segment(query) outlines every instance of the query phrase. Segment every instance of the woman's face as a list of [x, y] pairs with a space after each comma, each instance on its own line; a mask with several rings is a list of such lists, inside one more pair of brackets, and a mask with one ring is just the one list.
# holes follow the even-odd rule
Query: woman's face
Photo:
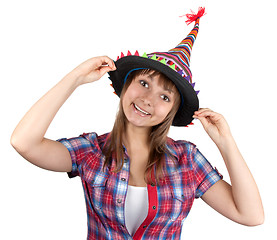
[[163, 81], [161, 81], [159, 75], [154, 76], [150, 76], [148, 73], [144, 75], [140, 75], [134, 78], [130, 85], [124, 94], [122, 103], [124, 113], [129, 123], [137, 127], [146, 127], [148, 128], [160, 124], [165, 118], [171, 110], [175, 101], [175, 93], [176, 89], [165, 89], [164, 86]]

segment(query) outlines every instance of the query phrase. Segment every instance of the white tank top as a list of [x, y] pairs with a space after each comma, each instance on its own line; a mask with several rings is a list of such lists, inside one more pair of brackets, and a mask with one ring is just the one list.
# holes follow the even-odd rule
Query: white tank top
[[125, 201], [125, 206], [124, 210], [125, 214], [125, 222], [128, 232], [133, 236], [137, 229], [142, 223], [147, 216], [148, 212], [148, 194], [147, 187], [140, 187], [132, 186], [128, 185], [127, 195]]

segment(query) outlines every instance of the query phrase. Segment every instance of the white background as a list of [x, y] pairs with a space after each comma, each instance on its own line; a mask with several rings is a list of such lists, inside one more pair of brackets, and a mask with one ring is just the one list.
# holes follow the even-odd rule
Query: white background
[[[276, 228], [276, 143], [276, 41], [276, 7], [273, 0], [254, 1], [246, 0], [222, 1], [218, 0], [200, 1], [194, 0], [184, 1], [155, 1], [145, 0], [135, 1], [49, 0], [45, 1], [25, 0], [1, 1], [0, 7], [1, 41], [0, 47], [1, 101], [1, 170], [0, 178], [1, 194], [0, 201], [1, 239], [86, 239], [87, 229], [85, 203], [80, 178], [68, 179], [67, 174], [51, 172], [38, 168], [22, 158], [10, 145], [9, 140], [13, 130], [26, 111], [47, 91], [76, 66], [87, 59], [99, 55], [107, 55], [114, 59], [123, 51], [140, 52], [166, 51], [176, 46], [189, 32], [194, 25], [185, 25], [185, 18], [178, 17], [205, 5], [207, 14], [200, 20], [200, 31], [192, 51], [191, 68], [199, 95], [201, 107], [208, 107], [223, 114], [227, 119], [237, 143], [247, 162], [258, 184], [265, 208], [265, 223], [257, 227], [246, 227], [235, 223], [223, 217], [208, 206], [201, 200], [196, 200], [192, 209], [183, 226], [182, 239], [253, 239], [272, 239], [274, 227]], [[64, 105], [52, 123], [45, 137], [53, 139], [77, 136], [84, 132], [94, 131], [101, 134], [111, 130], [118, 104], [118, 98], [114, 95], [106, 74], [101, 81], [80, 87]], [[170, 136], [176, 139], [185, 139], [195, 143], [212, 164], [223, 174], [225, 180], [229, 181], [228, 174], [218, 151], [203, 129], [200, 123], [195, 120], [195, 125], [188, 128], [171, 128]]]

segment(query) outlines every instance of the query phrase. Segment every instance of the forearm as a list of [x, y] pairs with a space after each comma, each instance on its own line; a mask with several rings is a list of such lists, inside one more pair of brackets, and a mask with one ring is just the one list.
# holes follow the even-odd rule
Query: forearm
[[11, 140], [13, 146], [22, 150], [20, 151], [25, 151], [30, 148], [36, 144], [40, 143], [43, 139], [46, 132], [53, 119], [60, 108], [68, 98], [78, 86], [78, 84], [74, 75], [75, 74], [68, 74], [57, 84], [50, 90], [41, 98], [37, 101], [25, 115], [19, 123], [15, 129], [12, 135]]
[[232, 194], [238, 213], [246, 219], [252, 219], [263, 218], [263, 208], [262, 203], [258, 189], [254, 179], [236, 144], [232, 136], [230, 136], [221, 141], [221, 143], [218, 147], [226, 165], [230, 177], [232, 188]]

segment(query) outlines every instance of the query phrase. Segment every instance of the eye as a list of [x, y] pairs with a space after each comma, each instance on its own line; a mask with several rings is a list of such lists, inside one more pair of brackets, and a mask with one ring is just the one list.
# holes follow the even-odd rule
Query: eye
[[161, 94], [161, 97], [164, 101], [169, 102], [170, 102], [170, 101], [169, 97], [163, 94], [162, 96]]
[[143, 80], [140, 80], [140, 84], [145, 87], [148, 88], [149, 86], [147, 82]]

